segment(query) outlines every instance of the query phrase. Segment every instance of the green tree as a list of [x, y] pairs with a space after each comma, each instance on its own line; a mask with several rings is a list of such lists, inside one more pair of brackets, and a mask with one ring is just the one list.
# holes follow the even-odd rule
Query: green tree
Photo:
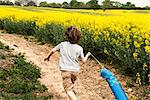
[[63, 2], [62, 4], [63, 8], [69, 8], [70, 6], [68, 2]]
[[57, 8], [59, 8], [63, 5], [59, 3], [56, 3], [52, 2], [54, 3], [50, 3], [49, 2], [48, 7]]
[[15, 2], [18, 2], [22, 5], [20, 6], [28, 5], [26, 4], [30, 1], [28, 0], [15, 0]]
[[123, 4], [119, 2], [115, 1], [113, 1], [111, 2], [114, 8], [122, 8], [123, 6]]
[[20, 2], [16, 1], [15, 0], [15, 5], [20, 6], [21, 6]]
[[78, 6], [78, 1], [76, 0], [71, 0], [70, 5], [72, 8], [77, 8]]
[[78, 7], [81, 8], [86, 8], [86, 4], [83, 2], [78, 2]]
[[70, 7], [75, 8], [85, 8], [86, 6], [84, 2], [79, 2], [76, 0], [71, 0], [70, 4], [69, 2], [70, 6]]
[[3, 1], [1, 0], [0, 1], [0, 5], [2, 5]]
[[29, 1], [27, 4], [27, 6], [37, 6], [35, 2], [33, 1]]
[[128, 8], [126, 9], [135, 8], [135, 4], [130, 3], [132, 2], [128, 2], [122, 6], [124, 7], [122, 8]]
[[62, 4], [61, 3], [57, 3], [57, 6], [55, 7], [60, 8], [62, 7]]
[[112, 2], [109, 0], [104, 0], [102, 3], [102, 8], [105, 12], [105, 10], [113, 7]]
[[5, 4], [8, 5], [15, 5], [13, 3], [8, 0], [4, 0]]
[[90, 1], [86, 3], [87, 7], [94, 8], [99, 8], [101, 6], [98, 4], [98, 0], [90, 0]]
[[46, 2], [40, 2], [39, 6], [42, 7], [48, 7], [48, 3]]
[[146, 10], [150, 10], [150, 7], [148, 6], [144, 7]]
[[2, 0], [4, 1], [0, 0], [0, 5], [15, 5], [13, 3], [8, 0]]

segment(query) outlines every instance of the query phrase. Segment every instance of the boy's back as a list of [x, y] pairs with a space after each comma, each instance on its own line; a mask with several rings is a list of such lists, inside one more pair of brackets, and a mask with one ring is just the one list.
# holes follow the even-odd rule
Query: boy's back
[[61, 70], [67, 70], [77, 72], [80, 70], [80, 65], [79, 67], [78, 59], [79, 57], [83, 58], [84, 56], [83, 52], [83, 48], [77, 44], [71, 44], [70, 42], [66, 41], [64, 42], [62, 42], [55, 47], [55, 50], [60, 50], [60, 56], [61, 54], [60, 58], [60, 62], [59, 63]]

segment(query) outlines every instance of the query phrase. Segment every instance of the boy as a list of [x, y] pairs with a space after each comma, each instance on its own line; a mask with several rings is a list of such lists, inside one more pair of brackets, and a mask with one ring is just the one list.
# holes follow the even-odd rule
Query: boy
[[77, 44], [81, 36], [81, 32], [74, 26], [70, 26], [72, 27], [69, 27], [65, 33], [66, 38], [67, 36], [67, 41], [62, 42], [60, 43], [50, 51], [50, 53], [48, 57], [43, 60], [48, 61], [49, 61], [50, 56], [55, 52], [59, 50], [60, 52], [60, 59], [59, 64], [63, 80], [63, 85], [65, 90], [69, 97], [73, 100], [77, 100], [75, 93], [73, 91], [74, 84], [77, 78], [77, 76], [80, 70], [80, 66], [78, 62], [78, 58], [81, 57], [81, 58], [84, 63], [86, 62], [88, 58], [91, 54], [89, 51], [85, 57], [84, 58], [83, 48], [79, 45]]

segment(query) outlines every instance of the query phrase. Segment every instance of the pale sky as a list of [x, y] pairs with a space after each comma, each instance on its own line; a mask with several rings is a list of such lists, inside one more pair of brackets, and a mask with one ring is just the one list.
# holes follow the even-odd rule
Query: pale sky
[[[148, 5], [149, 7], [150, 5], [150, 0], [110, 0], [113, 1], [118, 1], [122, 3], [125, 3], [129, 1], [130, 2], [134, 4], [138, 7], [144, 7]], [[61, 3], [65, 1], [69, 3], [71, 0], [36, 0], [39, 2], [43, 1], [52, 2]], [[87, 2], [91, 0], [89, 0], [76, 0], [78, 1]], [[102, 1], [103, 1], [105, 0], [98, 0], [99, 2], [100, 5]], [[13, 1], [15, 0], [11, 0], [9, 1]]]

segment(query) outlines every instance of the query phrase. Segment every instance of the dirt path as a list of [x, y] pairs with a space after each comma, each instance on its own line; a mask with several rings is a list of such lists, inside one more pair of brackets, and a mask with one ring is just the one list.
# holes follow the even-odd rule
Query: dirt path
[[[44, 62], [43, 60], [48, 54], [52, 47], [53, 46], [43, 45], [39, 45], [36, 43], [27, 41], [22, 37], [17, 35], [11, 34], [0, 34], [0, 41], [5, 44], [9, 46], [14, 49], [14, 52], [19, 53], [19, 52], [24, 53], [25, 57], [27, 60], [32, 62], [36, 65], [41, 69], [41, 74], [42, 74], [40, 79], [41, 83], [47, 86], [49, 93], [53, 94], [57, 94], [62, 92], [63, 90], [61, 75], [61, 74], [58, 67], [59, 54], [57, 53], [56, 53], [51, 57], [51, 61], [48, 62]], [[98, 69], [95, 67], [93, 67], [97, 65], [95, 63], [93, 60], [89, 60], [87, 64], [81, 66], [81, 69], [80, 76], [75, 84], [75, 90], [77, 94], [79, 100], [115, 100], [115, 99], [109, 87], [105, 81], [99, 78], [98, 73]]]

